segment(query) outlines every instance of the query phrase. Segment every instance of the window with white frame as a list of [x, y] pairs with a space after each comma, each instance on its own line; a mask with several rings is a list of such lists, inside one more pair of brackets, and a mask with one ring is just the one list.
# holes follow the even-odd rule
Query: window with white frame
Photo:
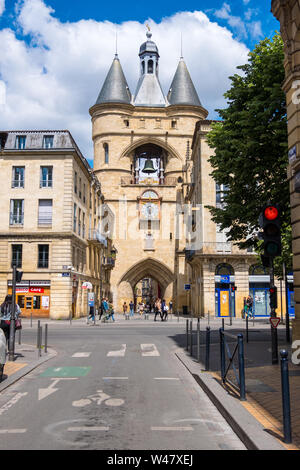
[[22, 199], [12, 199], [10, 203], [10, 225], [23, 225], [24, 223], [24, 200]]
[[19, 166], [15, 166], [13, 167], [12, 184], [12, 188], [24, 188], [25, 182], [25, 168], [24, 166], [18, 167]]

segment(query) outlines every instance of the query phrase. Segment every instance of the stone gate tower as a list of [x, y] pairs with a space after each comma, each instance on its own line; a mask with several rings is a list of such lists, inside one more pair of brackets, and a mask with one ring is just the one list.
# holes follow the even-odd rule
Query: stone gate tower
[[183, 286], [186, 278], [184, 253], [185, 239], [176, 209], [181, 202], [182, 171], [191, 145], [196, 122], [206, 118], [208, 113], [202, 106], [183, 58], [181, 57], [167, 97], [163, 93], [159, 79], [159, 52], [157, 46], [151, 39], [152, 34], [148, 32], [146, 41], [140, 46], [140, 76], [135, 94], [131, 94], [117, 54], [113, 61], [95, 105], [89, 110], [92, 118], [94, 150], [94, 170], [100, 181], [106, 201], [114, 215], [114, 222], [112, 240], [117, 252], [115, 266], [111, 273], [111, 287], [115, 307], [120, 311], [124, 301], [129, 302], [133, 297], [133, 291], [138, 282], [144, 278], [152, 278], [158, 283], [160, 296], [168, 301], [172, 298], [175, 306], [179, 309], [186, 303], [185, 294]]

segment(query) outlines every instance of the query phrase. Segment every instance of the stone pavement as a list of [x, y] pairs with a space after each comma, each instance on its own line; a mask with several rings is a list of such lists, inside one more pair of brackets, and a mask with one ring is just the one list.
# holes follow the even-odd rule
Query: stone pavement
[[[254, 417], [259, 421], [267, 432], [277, 438], [286, 449], [293, 450], [300, 450], [300, 367], [291, 363], [291, 345], [286, 343], [284, 324], [278, 327], [278, 350], [287, 349], [289, 353], [289, 371], [292, 429], [293, 444], [289, 445], [283, 443], [283, 425], [280, 356], [278, 365], [272, 365], [271, 354], [271, 340], [270, 325], [267, 320], [256, 321], [254, 325], [249, 320], [249, 343], [246, 342], [245, 321], [241, 320], [234, 320], [231, 327], [228, 319], [225, 319], [225, 330], [235, 335], [242, 333], [244, 337], [245, 359], [245, 369], [247, 401], [241, 402], [233, 388], [227, 388], [227, 393], [232, 396]], [[220, 372], [220, 362], [219, 329], [221, 325], [220, 320], [214, 319], [210, 322], [211, 332], [211, 350], [210, 373], [223, 389]], [[199, 375], [204, 371], [205, 357], [205, 331], [208, 324], [207, 320], [200, 320], [201, 330], [200, 364], [196, 361], [197, 353], [196, 338], [194, 333], [193, 361], [197, 363]], [[229, 377], [232, 382], [236, 383], [234, 372], [230, 368]], [[228, 345], [232, 354], [234, 348], [234, 341], [229, 340]], [[194, 319], [194, 330], [197, 323]]]

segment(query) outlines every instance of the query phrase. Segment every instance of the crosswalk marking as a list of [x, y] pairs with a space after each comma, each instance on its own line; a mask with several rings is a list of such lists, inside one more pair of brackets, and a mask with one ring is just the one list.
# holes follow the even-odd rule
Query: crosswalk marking
[[78, 352], [74, 354], [73, 353], [72, 357], [76, 358], [87, 357], [88, 357], [92, 354], [89, 352]]
[[156, 344], [141, 344], [142, 354], [142, 356], [147, 357], [155, 357], [160, 356], [160, 354], [157, 349], [155, 345]]
[[109, 429], [109, 427], [101, 426], [102, 427], [97, 426], [99, 427], [85, 426], [81, 426], [83, 427], [69, 427], [68, 430], [70, 432], [76, 432], [89, 431], [87, 432], [94, 431], [108, 431]]
[[168, 426], [169, 427], [165, 426], [167, 427], [151, 427], [151, 430], [154, 431], [193, 431], [193, 427], [189, 426], [183, 427], [178, 426], [174, 427]]
[[128, 380], [128, 377], [103, 377], [103, 380]]
[[0, 434], [17, 434], [26, 433], [27, 431], [27, 429], [7, 429], [5, 430], [0, 430]]
[[126, 344], [122, 344], [120, 350], [109, 351], [107, 355], [107, 357], [124, 357], [126, 352]]
[[179, 378], [163, 377], [155, 377], [154, 380], [160, 380], [165, 381], [163, 380], [170, 381], [177, 381], [181, 380]]

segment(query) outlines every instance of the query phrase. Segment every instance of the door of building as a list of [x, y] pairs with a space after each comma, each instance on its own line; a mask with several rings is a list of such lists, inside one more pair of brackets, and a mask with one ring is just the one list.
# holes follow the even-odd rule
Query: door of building
[[229, 317], [231, 313], [235, 317], [235, 293], [231, 291], [230, 284], [217, 284], [215, 289], [216, 301], [216, 315], [219, 317]]

